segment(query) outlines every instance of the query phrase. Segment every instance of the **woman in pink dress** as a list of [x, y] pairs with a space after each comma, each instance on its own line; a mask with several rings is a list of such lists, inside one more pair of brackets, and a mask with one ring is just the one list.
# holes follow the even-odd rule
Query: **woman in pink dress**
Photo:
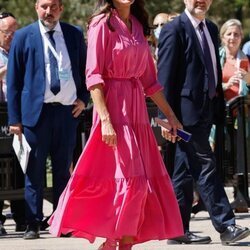
[[176, 129], [182, 127], [163, 96], [162, 89], [156, 78], [155, 68], [146, 37], [150, 31], [148, 24], [148, 16], [144, 9], [144, 0], [99, 0], [97, 11], [91, 18], [89, 23], [87, 63], [86, 70], [87, 86], [90, 91], [94, 105], [92, 131], [86, 146], [78, 161], [70, 180], [61, 197], [57, 208], [50, 220], [50, 231], [53, 235], [70, 234], [76, 237], [83, 237], [92, 242], [98, 237], [107, 238], [106, 242], [101, 245], [99, 249], [114, 250], [119, 243], [119, 250], [132, 249], [132, 245], [150, 240], [159, 240], [177, 237], [183, 235], [182, 224], [178, 206], [170, 180], [158, 149], [154, 135], [150, 125], [145, 102], [145, 96], [150, 96], [166, 116], [173, 130], [173, 134], [165, 131], [163, 135], [166, 139], [176, 141]]

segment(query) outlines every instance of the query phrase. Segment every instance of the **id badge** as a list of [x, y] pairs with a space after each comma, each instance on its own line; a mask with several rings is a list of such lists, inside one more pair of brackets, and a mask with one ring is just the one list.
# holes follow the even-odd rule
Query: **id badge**
[[59, 79], [64, 81], [68, 81], [70, 78], [70, 74], [68, 70], [62, 69], [63, 70], [59, 70]]

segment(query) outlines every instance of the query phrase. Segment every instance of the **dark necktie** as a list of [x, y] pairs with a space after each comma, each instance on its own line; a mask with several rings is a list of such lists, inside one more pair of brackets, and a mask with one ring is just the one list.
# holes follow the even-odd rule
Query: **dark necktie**
[[215, 96], [216, 92], [215, 83], [215, 78], [214, 74], [213, 65], [212, 59], [209, 47], [204, 30], [204, 23], [202, 22], [200, 22], [199, 27], [202, 43], [201, 42], [204, 56], [205, 65], [207, 70], [208, 76], [208, 90], [209, 98], [211, 99]]
[[[50, 48], [48, 48], [49, 57], [50, 65], [51, 80], [51, 84], [50, 88], [51, 92], [55, 95], [60, 91], [60, 82], [58, 68], [58, 63], [56, 58], [52, 52]], [[49, 39], [51, 44], [54, 48], [55, 50], [55, 41], [53, 37], [54, 31], [55, 30], [52, 30], [48, 32], [49, 36]]]
[[4, 81], [0, 80], [0, 102], [5, 102], [5, 95], [3, 89], [3, 82]]

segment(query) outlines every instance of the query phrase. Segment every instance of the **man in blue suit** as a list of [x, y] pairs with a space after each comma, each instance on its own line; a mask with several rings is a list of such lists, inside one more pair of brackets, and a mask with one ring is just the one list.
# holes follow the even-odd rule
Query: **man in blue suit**
[[182, 217], [185, 236], [171, 240], [167, 243], [178, 244], [205, 244], [211, 241], [210, 237], [202, 237], [194, 234], [189, 231], [189, 224], [193, 198], [193, 179], [197, 184], [198, 189], [211, 218], [214, 227], [220, 234], [222, 244], [229, 244], [247, 237], [250, 233], [249, 229], [240, 227], [235, 225], [235, 218], [222, 184], [216, 172], [215, 158], [208, 141], [211, 127], [213, 123], [223, 122], [224, 118], [224, 100], [221, 82], [221, 71], [218, 52], [218, 30], [215, 24], [205, 18], [207, 12], [213, 0], [184, 0], [186, 8], [182, 14], [171, 22], [164, 26], [160, 34], [159, 45], [158, 74], [159, 80], [164, 87], [165, 96], [186, 130], [192, 134], [191, 142], [186, 143], [182, 141], [178, 141], [176, 147], [174, 172], [172, 178], [173, 184], [179, 204]]
[[17, 31], [13, 39], [9, 55], [7, 79], [7, 86], [8, 108], [10, 131], [15, 134], [19, 135], [23, 132], [31, 148], [29, 160], [25, 177], [25, 189], [26, 211], [27, 228], [23, 239], [35, 239], [39, 237], [39, 227], [43, 217], [42, 207], [43, 203], [43, 190], [46, 160], [49, 153], [51, 157], [53, 178], [53, 205], [55, 210], [60, 195], [68, 182], [70, 175], [69, 171], [76, 140], [76, 130], [78, 123], [78, 117], [87, 105], [89, 97], [85, 84], [85, 68], [86, 48], [82, 31], [77, 27], [58, 21], [63, 11], [63, 5], [61, 0], [36, 0], [35, 7], [39, 20]]

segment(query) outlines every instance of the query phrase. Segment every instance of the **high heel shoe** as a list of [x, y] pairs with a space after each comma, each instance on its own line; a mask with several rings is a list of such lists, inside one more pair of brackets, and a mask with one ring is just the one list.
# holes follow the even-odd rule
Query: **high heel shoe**
[[104, 243], [102, 243], [100, 247], [99, 246], [98, 250], [116, 250], [118, 245], [116, 241], [116, 240], [107, 239]]

